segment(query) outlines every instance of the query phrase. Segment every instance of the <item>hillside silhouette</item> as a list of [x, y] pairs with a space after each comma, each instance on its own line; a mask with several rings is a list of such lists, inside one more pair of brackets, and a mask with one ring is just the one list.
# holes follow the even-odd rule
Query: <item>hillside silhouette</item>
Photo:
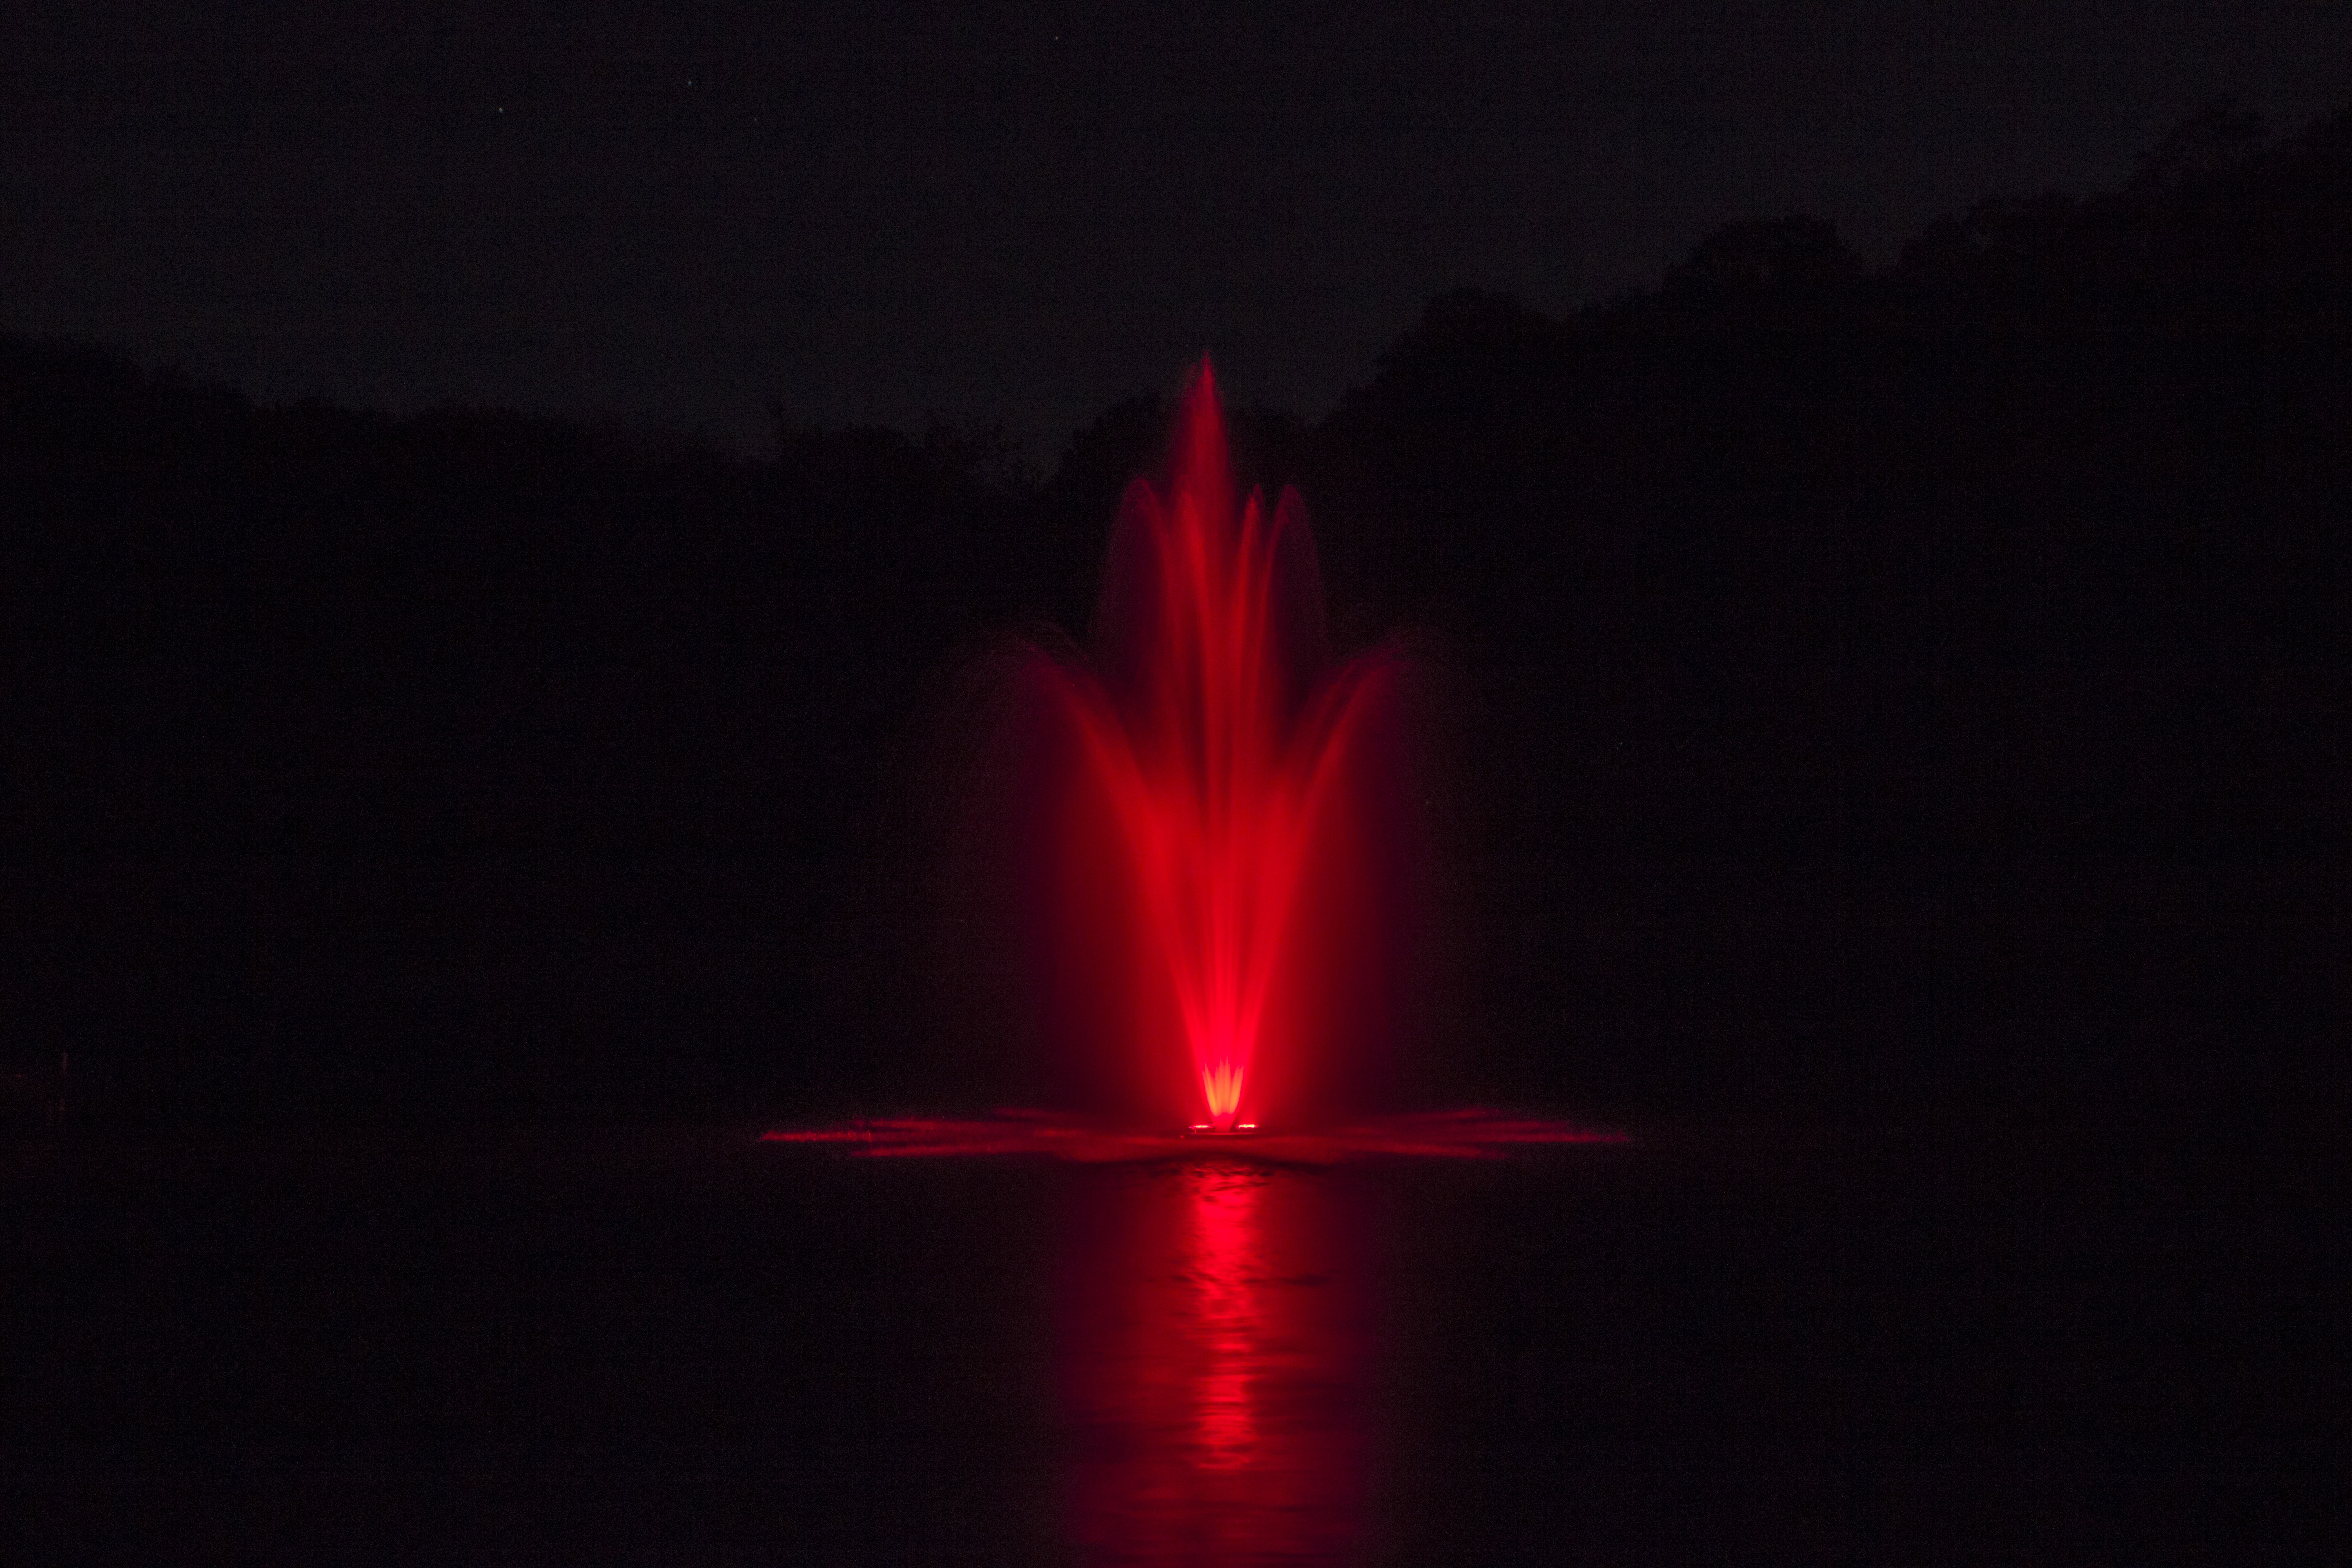
[[[1452, 875], [1451, 1088], [1619, 1113], [1953, 1120], [2213, 1117], [2240, 1131], [2326, 1124], [2344, 1098], [2329, 1040], [2343, 1016], [2344, 540], [2352, 470], [2352, 112], [2278, 141], [2224, 106], [2182, 126], [2114, 194], [1986, 200], [1873, 269], [1804, 215], [1724, 227], [1652, 289], [1559, 318], [1485, 292], [1444, 296], [1324, 420], [1236, 413], [1242, 473], [1306, 491], [1343, 634], [1418, 628], [1451, 673], [1454, 787], [1439, 805]], [[1082, 628], [1118, 489], [1159, 458], [1166, 410], [1149, 395], [1106, 412], [1041, 478], [987, 430], [779, 430], [773, 457], [755, 462], [484, 409], [390, 417], [313, 405], [266, 407], [91, 345], [0, 338], [0, 579], [6, 625], [8, 1068], [36, 1076], [69, 1050], [79, 1116], [119, 1124], [667, 1118], [887, 1104], [989, 1093], [991, 1030], [928, 990], [921, 908], [936, 890], [930, 751], [972, 650], [1024, 623]]]

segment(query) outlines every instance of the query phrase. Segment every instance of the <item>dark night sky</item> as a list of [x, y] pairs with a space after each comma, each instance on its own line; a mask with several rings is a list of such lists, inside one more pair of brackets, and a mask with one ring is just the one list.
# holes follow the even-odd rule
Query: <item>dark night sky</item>
[[2352, 94], [2352, 20], [2336, 0], [2259, 4], [1879, 4], [1625, 0], [1519, 6], [1252, 3], [1158, 5], [650, 4], [631, 0], [211, 7], [15, 0], [0, 30], [0, 328], [91, 337], [278, 398], [311, 395], [400, 410], [456, 398], [695, 429], [756, 450], [771, 395], [803, 422], [1001, 418], [1041, 457], [1114, 398], [1160, 386], [1205, 346], [1235, 395], [1318, 415], [1443, 289], [1486, 285], [1557, 310], [1643, 283], [1725, 220], [1812, 210], [1878, 260], [1929, 219], [1993, 193], [2112, 188], [2168, 125], [2226, 93], [2291, 131]]

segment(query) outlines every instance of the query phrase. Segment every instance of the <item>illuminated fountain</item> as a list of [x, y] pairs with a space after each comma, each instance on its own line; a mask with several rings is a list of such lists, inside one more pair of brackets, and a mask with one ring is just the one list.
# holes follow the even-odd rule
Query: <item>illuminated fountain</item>
[[1326, 646], [1317, 562], [1297, 492], [1236, 500], [1213, 384], [1204, 363], [1183, 396], [1165, 482], [1133, 481], [1118, 511], [1089, 649], [1055, 653], [1032, 644], [987, 667], [975, 726], [988, 734], [983, 841], [1006, 851], [995, 879], [1018, 889], [1010, 910], [1062, 1049], [1049, 1089], [1090, 1113], [1006, 1109], [981, 1115], [882, 1117], [765, 1133], [771, 1144], [883, 1163], [1030, 1156], [1107, 1167], [1052, 1187], [1054, 1373], [1066, 1460], [1056, 1479], [1067, 1542], [1081, 1561], [1169, 1563], [1354, 1560], [1373, 1539], [1382, 1292], [1374, 1272], [1378, 1188], [1324, 1168], [1360, 1159], [1496, 1160], [1548, 1146], [1623, 1143], [1623, 1135], [1484, 1109], [1363, 1114], [1369, 1059], [1390, 1030], [1413, 850], [1400, 710], [1409, 664], [1389, 650], [1339, 661]]
[[1262, 1101], [1253, 1072], [1273, 1038], [1299, 1054], [1331, 1011], [1315, 993], [1317, 972], [1361, 929], [1339, 900], [1379, 858], [1359, 806], [1370, 723], [1393, 692], [1400, 661], [1381, 653], [1335, 664], [1326, 647], [1318, 562], [1297, 491], [1286, 488], [1269, 511], [1260, 492], [1237, 500], [1212, 373], [1204, 362], [1182, 399], [1166, 486], [1131, 482], [1114, 529], [1090, 661], [1036, 659], [1032, 671], [1071, 741], [1049, 855], [1061, 869], [1060, 900], [1045, 934], [1057, 959], [1086, 960], [1090, 923], [1108, 909], [1129, 934], [1126, 954], [1092, 955], [1111, 972], [1143, 1050], [1190, 1063], [1191, 1131], [1219, 1135], [1253, 1131]]
[[1132, 480], [1118, 510], [1090, 647], [1083, 655], [1025, 645], [1004, 676], [1017, 831], [1020, 874], [1029, 877], [1029, 947], [1066, 1040], [1057, 1081], [1092, 1082], [1095, 1109], [1117, 1100], [1127, 1121], [1023, 1110], [962, 1118], [903, 1117], [767, 1133], [767, 1140], [897, 1157], [1039, 1153], [1097, 1163], [1167, 1158], [1183, 1146], [1165, 1132], [1135, 1131], [1135, 1122], [1223, 1141], [1244, 1133], [1253, 1160], [1318, 1165], [1358, 1155], [1483, 1159], [1519, 1146], [1622, 1142], [1621, 1135], [1477, 1110], [1331, 1120], [1330, 1109], [1360, 1100], [1373, 1040], [1390, 1029], [1412, 830], [1396, 806], [1404, 771], [1399, 709], [1409, 664], [1388, 648], [1338, 660], [1328, 647], [1318, 561], [1298, 492], [1236, 497], [1213, 375], [1204, 361], [1181, 398], [1165, 481]]

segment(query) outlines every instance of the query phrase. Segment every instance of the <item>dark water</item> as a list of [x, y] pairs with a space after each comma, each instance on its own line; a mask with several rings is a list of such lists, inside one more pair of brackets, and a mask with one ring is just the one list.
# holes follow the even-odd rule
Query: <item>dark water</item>
[[1363, 1163], [1308, 1172], [1218, 1160], [1127, 1168], [991, 1161], [861, 1162], [718, 1133], [19, 1149], [6, 1169], [3, 1560], [546, 1563], [1012, 1561], [2123, 1563], [2315, 1559], [2339, 1541], [2346, 1398], [2335, 1232], [2318, 1187], [2207, 1151], [2086, 1152], [2058, 1136], [1998, 1140], [1653, 1131], [1633, 1147], [1565, 1149], [1493, 1164]]

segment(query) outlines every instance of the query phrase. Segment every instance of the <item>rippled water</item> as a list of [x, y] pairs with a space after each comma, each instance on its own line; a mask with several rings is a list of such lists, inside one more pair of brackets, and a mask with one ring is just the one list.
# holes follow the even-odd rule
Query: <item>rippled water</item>
[[867, 1162], [731, 1133], [78, 1147], [13, 1153], [7, 1173], [0, 1458], [16, 1500], [0, 1513], [0, 1559], [538, 1562], [1979, 1561], [2137, 1562], [2322, 1545], [2339, 1519], [2342, 1270], [2315, 1189], [2256, 1188], [2161, 1150], [2090, 1157], [2066, 1142], [1672, 1134], [1472, 1163], [1382, 1159], [1305, 1167], [1212, 1153], [1098, 1166], [1020, 1157]]

